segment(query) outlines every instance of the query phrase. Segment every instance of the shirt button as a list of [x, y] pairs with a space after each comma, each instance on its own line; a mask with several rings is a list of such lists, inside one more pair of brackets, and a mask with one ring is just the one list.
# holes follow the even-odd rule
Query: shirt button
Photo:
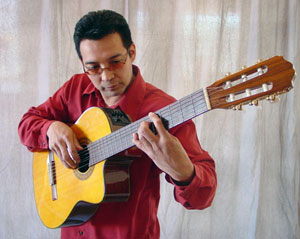
[[79, 231], [79, 234], [82, 235], [83, 235], [83, 231]]

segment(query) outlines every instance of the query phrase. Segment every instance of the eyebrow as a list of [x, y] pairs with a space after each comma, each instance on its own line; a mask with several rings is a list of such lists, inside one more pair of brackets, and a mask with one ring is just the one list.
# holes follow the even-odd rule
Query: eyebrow
[[[112, 56], [107, 59], [107, 60], [111, 60], [117, 57], [122, 56], [123, 55], [119, 53], [117, 54]], [[89, 62], [85, 62], [85, 64], [99, 64], [99, 62], [91, 61], [87, 61]]]

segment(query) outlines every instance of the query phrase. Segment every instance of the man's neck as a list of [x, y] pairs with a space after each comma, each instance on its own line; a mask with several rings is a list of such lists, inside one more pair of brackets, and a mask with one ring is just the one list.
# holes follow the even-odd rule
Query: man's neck
[[114, 97], [110, 97], [107, 99], [106, 100], [103, 96], [103, 99], [107, 107], [113, 106], [114, 105], [118, 103], [122, 96], [119, 95]]

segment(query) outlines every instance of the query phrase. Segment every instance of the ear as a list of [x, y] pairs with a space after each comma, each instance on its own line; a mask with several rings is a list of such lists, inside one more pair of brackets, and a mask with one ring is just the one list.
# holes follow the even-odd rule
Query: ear
[[132, 63], [133, 62], [134, 62], [136, 55], [136, 47], [134, 43], [132, 43], [128, 50], [129, 55]]

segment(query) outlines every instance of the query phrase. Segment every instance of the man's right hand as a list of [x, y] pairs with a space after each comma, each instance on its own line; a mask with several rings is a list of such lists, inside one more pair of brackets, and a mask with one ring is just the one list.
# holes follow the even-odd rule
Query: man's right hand
[[54, 121], [49, 127], [47, 133], [48, 138], [49, 142], [49, 149], [55, 153], [60, 159], [64, 165], [68, 168], [76, 168], [78, 165], [80, 161], [79, 155], [78, 155], [77, 151], [83, 149], [80, 145], [76, 137], [76, 136], [70, 127], [64, 123], [59, 121]]

